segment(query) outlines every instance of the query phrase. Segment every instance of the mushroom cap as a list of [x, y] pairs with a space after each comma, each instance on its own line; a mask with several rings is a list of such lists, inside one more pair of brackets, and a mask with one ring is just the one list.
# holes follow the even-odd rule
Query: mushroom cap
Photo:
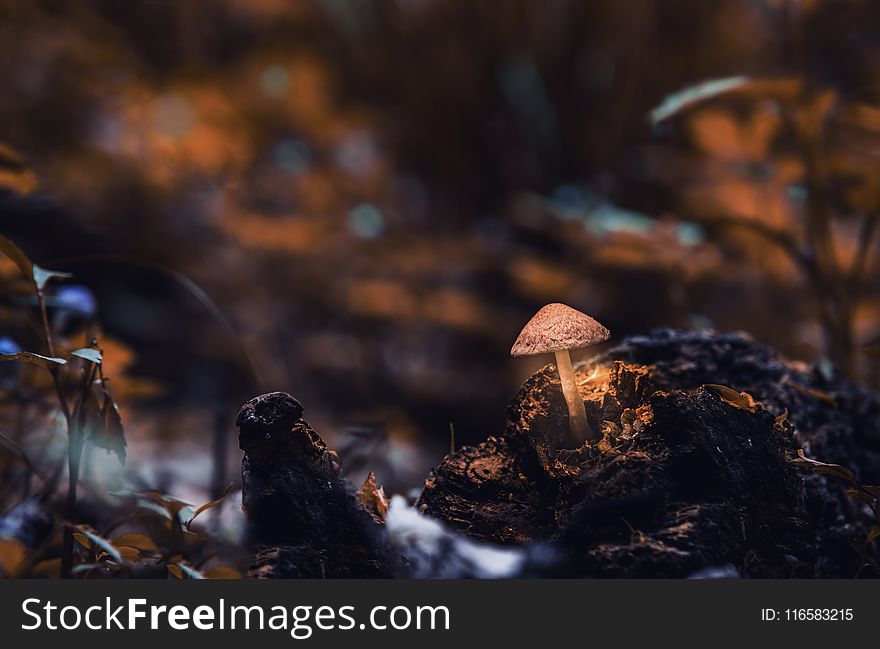
[[578, 349], [607, 340], [610, 336], [610, 331], [591, 317], [564, 304], [552, 303], [541, 308], [522, 329], [510, 352], [512, 356], [528, 356], [565, 350]]

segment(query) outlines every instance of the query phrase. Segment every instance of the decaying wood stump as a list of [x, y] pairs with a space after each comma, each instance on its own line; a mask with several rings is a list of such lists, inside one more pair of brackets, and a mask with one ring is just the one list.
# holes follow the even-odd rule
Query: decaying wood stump
[[[853, 577], [862, 562], [847, 540], [862, 537], [871, 521], [844, 494], [845, 485], [833, 478], [802, 471], [786, 461], [801, 447], [817, 458], [850, 466], [867, 485], [880, 483], [880, 402], [876, 395], [782, 358], [742, 335], [665, 331], [632, 339], [575, 369], [592, 425], [600, 424], [604, 437], [596, 447], [568, 448], [565, 405], [554, 368], [547, 366], [528, 379], [511, 404], [506, 430], [476, 447], [466, 447], [447, 457], [428, 479], [418, 506], [469, 536], [497, 543], [551, 542], [565, 552], [571, 576], [632, 577], [684, 577], [716, 566], [731, 566], [742, 576], [763, 577], [813, 576]], [[730, 404], [705, 384], [717, 384], [750, 394], [759, 405]]]
[[[547, 575], [612, 577], [680, 577], [716, 573], [754, 577], [853, 577], [863, 562], [848, 542], [863, 537], [872, 523], [865, 508], [854, 504], [837, 478], [803, 470], [789, 462], [799, 449], [818, 459], [850, 467], [864, 484], [880, 484], [880, 397], [802, 364], [789, 362], [743, 335], [663, 330], [627, 341], [575, 368], [591, 426], [604, 434], [599, 444], [578, 446], [570, 438], [566, 406], [555, 369], [549, 365], [530, 377], [510, 404], [506, 429], [477, 446], [456, 450], [430, 473], [417, 507], [472, 539], [499, 544], [532, 544], [554, 548], [562, 563], [548, 564]], [[264, 576], [406, 576], [406, 563], [384, 539], [381, 527], [358, 504], [340, 472], [334, 454], [302, 419], [302, 406], [287, 394], [273, 393], [250, 400], [240, 413], [244, 503], [259, 553], [253, 574]]]
[[303, 409], [297, 400], [285, 393], [275, 392], [255, 397], [242, 407], [236, 422], [240, 430], [240, 447], [245, 453], [242, 464], [243, 505], [249, 520], [251, 542], [258, 553], [250, 574], [257, 577], [390, 577], [400, 572], [396, 555], [382, 538], [379, 527], [359, 504], [341, 474], [336, 456], [302, 418]]

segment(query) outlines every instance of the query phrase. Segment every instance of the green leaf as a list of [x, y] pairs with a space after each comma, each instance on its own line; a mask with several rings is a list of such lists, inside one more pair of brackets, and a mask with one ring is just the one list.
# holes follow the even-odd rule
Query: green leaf
[[13, 354], [0, 354], [0, 362], [5, 361], [22, 361], [42, 366], [50, 369], [67, 363], [66, 359], [46, 356], [30, 352], [18, 352]]
[[82, 348], [70, 352], [70, 356], [75, 356], [94, 363], [99, 364], [102, 362], [102, 354], [99, 350], [90, 348]]
[[109, 393], [105, 392], [103, 405], [100, 410], [97, 424], [89, 440], [94, 446], [110, 451], [116, 454], [121, 464], [125, 465], [127, 444], [120, 414], [116, 405]]

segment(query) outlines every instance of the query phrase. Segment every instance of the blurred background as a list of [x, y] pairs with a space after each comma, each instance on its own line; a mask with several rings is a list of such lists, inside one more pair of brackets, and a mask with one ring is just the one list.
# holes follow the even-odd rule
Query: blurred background
[[[238, 478], [234, 416], [244, 400], [265, 390], [287, 390], [303, 402], [308, 420], [339, 453], [353, 480], [372, 469], [390, 492], [414, 489], [454, 442], [471, 444], [503, 429], [505, 405], [525, 377], [549, 359], [510, 359], [508, 350], [523, 324], [546, 302], [562, 301], [596, 317], [613, 331], [612, 343], [659, 326], [747, 331], [785, 354], [877, 387], [877, 365], [870, 343], [880, 329], [876, 247], [880, 178], [880, 4], [866, 0], [508, 0], [320, 0], [112, 1], [0, 0], [0, 229], [40, 264], [75, 274], [49, 291], [51, 323], [62, 334], [90, 321], [100, 326], [106, 373], [127, 428], [129, 469], [144, 484], [196, 499]], [[2, 425], [38, 457], [64, 450], [64, 440], [41, 435], [40, 398], [12, 391], [7, 382]], [[14, 266], [3, 262], [4, 304], [0, 320], [3, 349], [43, 349]], [[103, 450], [91, 450], [88, 461], [119, 471]]]

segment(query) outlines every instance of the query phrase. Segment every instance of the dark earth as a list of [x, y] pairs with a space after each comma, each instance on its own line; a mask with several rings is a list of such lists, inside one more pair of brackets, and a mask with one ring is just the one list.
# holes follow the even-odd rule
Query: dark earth
[[[478, 541], [504, 545], [539, 544], [553, 549], [556, 559], [544, 569], [547, 576], [627, 578], [683, 578], [691, 576], [737, 576], [759, 578], [876, 576], [876, 557], [865, 540], [876, 521], [876, 485], [880, 483], [880, 397], [819, 368], [787, 360], [745, 335], [660, 330], [631, 339], [574, 367], [591, 425], [603, 433], [598, 444], [578, 446], [568, 434], [567, 411], [554, 366], [546, 366], [528, 379], [509, 405], [506, 427], [477, 446], [464, 447], [449, 455], [429, 474], [416, 507], [462, 534]], [[256, 556], [251, 575], [265, 577], [406, 577], [409, 564], [387, 542], [382, 525], [363, 508], [341, 473], [337, 459], [302, 418], [302, 405], [282, 392], [251, 399], [239, 415], [243, 461], [244, 500]], [[798, 458], [800, 448], [807, 458], [843, 466], [830, 467]]]

